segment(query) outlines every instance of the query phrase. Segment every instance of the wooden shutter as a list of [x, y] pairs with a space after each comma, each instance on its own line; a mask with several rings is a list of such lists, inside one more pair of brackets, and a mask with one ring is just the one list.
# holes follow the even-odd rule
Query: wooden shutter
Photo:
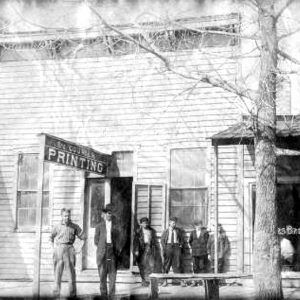
[[139, 222], [140, 218], [144, 217], [148, 217], [152, 226], [158, 233], [162, 232], [165, 215], [165, 190], [164, 185], [157, 185], [139, 184], [135, 184], [135, 208], [136, 224], [140, 223]]

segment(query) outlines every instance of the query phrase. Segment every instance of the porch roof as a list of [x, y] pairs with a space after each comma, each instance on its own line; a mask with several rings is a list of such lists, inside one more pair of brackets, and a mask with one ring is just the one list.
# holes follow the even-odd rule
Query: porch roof
[[[276, 147], [293, 150], [300, 150], [300, 115], [287, 115], [281, 116], [277, 116], [276, 129]], [[212, 145], [216, 146], [225, 145], [250, 144], [254, 144], [254, 137], [252, 129], [252, 124], [249, 118], [245, 116], [242, 121], [235, 124], [227, 129], [216, 134], [211, 137]]]

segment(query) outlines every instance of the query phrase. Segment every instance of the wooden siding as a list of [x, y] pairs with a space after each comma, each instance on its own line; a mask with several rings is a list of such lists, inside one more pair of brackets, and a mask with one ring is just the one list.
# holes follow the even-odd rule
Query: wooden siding
[[[175, 144], [188, 147], [192, 144], [200, 147], [207, 146], [207, 138], [237, 121], [239, 113], [238, 108], [235, 104], [235, 96], [203, 83], [194, 86], [195, 82], [185, 79], [171, 72], [162, 72], [162, 63], [148, 54], [68, 60], [40, 60], [2, 62], [0, 70], [0, 107], [1, 111], [0, 126], [0, 207], [1, 211], [0, 228], [0, 278], [32, 278], [34, 233], [19, 232], [14, 229], [16, 168], [15, 159], [18, 151], [37, 145], [36, 133], [44, 132], [83, 144], [104, 152], [135, 149], [137, 175], [136, 182], [142, 181], [151, 186], [167, 184], [169, 159], [168, 146]], [[236, 151], [234, 147], [224, 147], [224, 151], [220, 149], [220, 220], [230, 238], [232, 249], [229, 266], [234, 270], [236, 263], [236, 244], [235, 240], [236, 228]], [[82, 226], [83, 209], [82, 196], [84, 191], [82, 173], [55, 166], [52, 173], [51, 203], [52, 207], [52, 223], [59, 221], [59, 209], [65, 205], [73, 209], [73, 220]], [[237, 70], [236, 62], [228, 58], [235, 48], [226, 47], [218, 49], [210, 48], [210, 61], [198, 51], [183, 51], [167, 54], [178, 71], [182, 65], [188, 71], [215, 73], [214, 68], [227, 80], [235, 78]], [[160, 190], [153, 188], [152, 193], [153, 202], [144, 208], [151, 211], [153, 224], [160, 234], [164, 223], [163, 216], [164, 202], [160, 202]], [[48, 240], [49, 231], [43, 234], [42, 253], [42, 278], [50, 278], [52, 274], [52, 255]], [[138, 203], [138, 216], [142, 216], [142, 202]]]
[[[226, 260], [225, 270], [230, 271], [237, 270], [237, 239], [238, 225], [237, 221], [238, 213], [238, 206], [239, 202], [238, 197], [239, 193], [238, 188], [238, 182], [237, 177], [238, 167], [237, 146], [219, 146], [218, 149], [218, 223], [220, 223], [228, 236], [230, 244], [230, 252]], [[215, 166], [213, 162], [212, 171], [212, 175], [210, 209], [211, 216], [210, 225], [214, 224], [215, 220], [214, 214], [215, 210], [214, 202], [215, 200]], [[212, 148], [212, 157], [214, 157], [214, 152]]]

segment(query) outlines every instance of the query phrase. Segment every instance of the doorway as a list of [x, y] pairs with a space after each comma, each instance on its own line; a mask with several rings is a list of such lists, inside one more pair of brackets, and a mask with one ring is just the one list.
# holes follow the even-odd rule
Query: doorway
[[131, 214], [132, 192], [132, 177], [115, 177], [117, 178], [105, 179], [87, 179], [85, 194], [84, 213], [84, 228], [87, 236], [87, 240], [83, 251], [83, 269], [96, 269], [96, 247], [94, 244], [94, 240], [95, 228], [102, 218], [102, 208], [108, 203], [112, 203], [113, 217], [115, 218], [117, 226], [117, 232], [116, 251], [118, 263], [118, 270], [124, 270], [129, 269], [130, 265], [131, 226]]
[[281, 261], [283, 270], [288, 271], [300, 271], [300, 203], [300, 184], [277, 184], [277, 199], [279, 216], [278, 217], [278, 231], [281, 243]]
[[86, 231], [87, 238], [84, 249], [83, 258], [83, 269], [97, 269], [96, 260], [96, 247], [94, 243], [95, 226], [101, 221], [102, 210], [105, 205], [105, 179], [88, 179], [87, 181], [85, 195], [84, 212], [84, 222], [85, 220], [84, 228], [85, 233]]
[[[300, 271], [300, 183], [277, 183], [277, 191], [276, 200], [278, 207], [278, 231], [281, 244], [281, 258], [282, 270], [289, 271]], [[250, 271], [252, 267], [253, 243], [253, 238], [255, 217], [256, 193], [255, 182], [248, 185], [249, 193], [249, 204], [245, 203], [245, 216], [247, 216], [247, 221], [245, 218], [244, 229], [245, 230], [244, 237], [244, 267], [246, 271]]]

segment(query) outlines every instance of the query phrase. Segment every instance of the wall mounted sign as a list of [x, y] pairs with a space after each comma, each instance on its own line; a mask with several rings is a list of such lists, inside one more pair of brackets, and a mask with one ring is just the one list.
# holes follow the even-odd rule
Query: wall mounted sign
[[44, 161], [52, 162], [85, 171], [96, 173], [102, 175], [106, 175], [107, 170], [109, 164], [111, 160], [111, 155], [105, 154], [88, 147], [61, 139], [44, 133], [45, 137]]

